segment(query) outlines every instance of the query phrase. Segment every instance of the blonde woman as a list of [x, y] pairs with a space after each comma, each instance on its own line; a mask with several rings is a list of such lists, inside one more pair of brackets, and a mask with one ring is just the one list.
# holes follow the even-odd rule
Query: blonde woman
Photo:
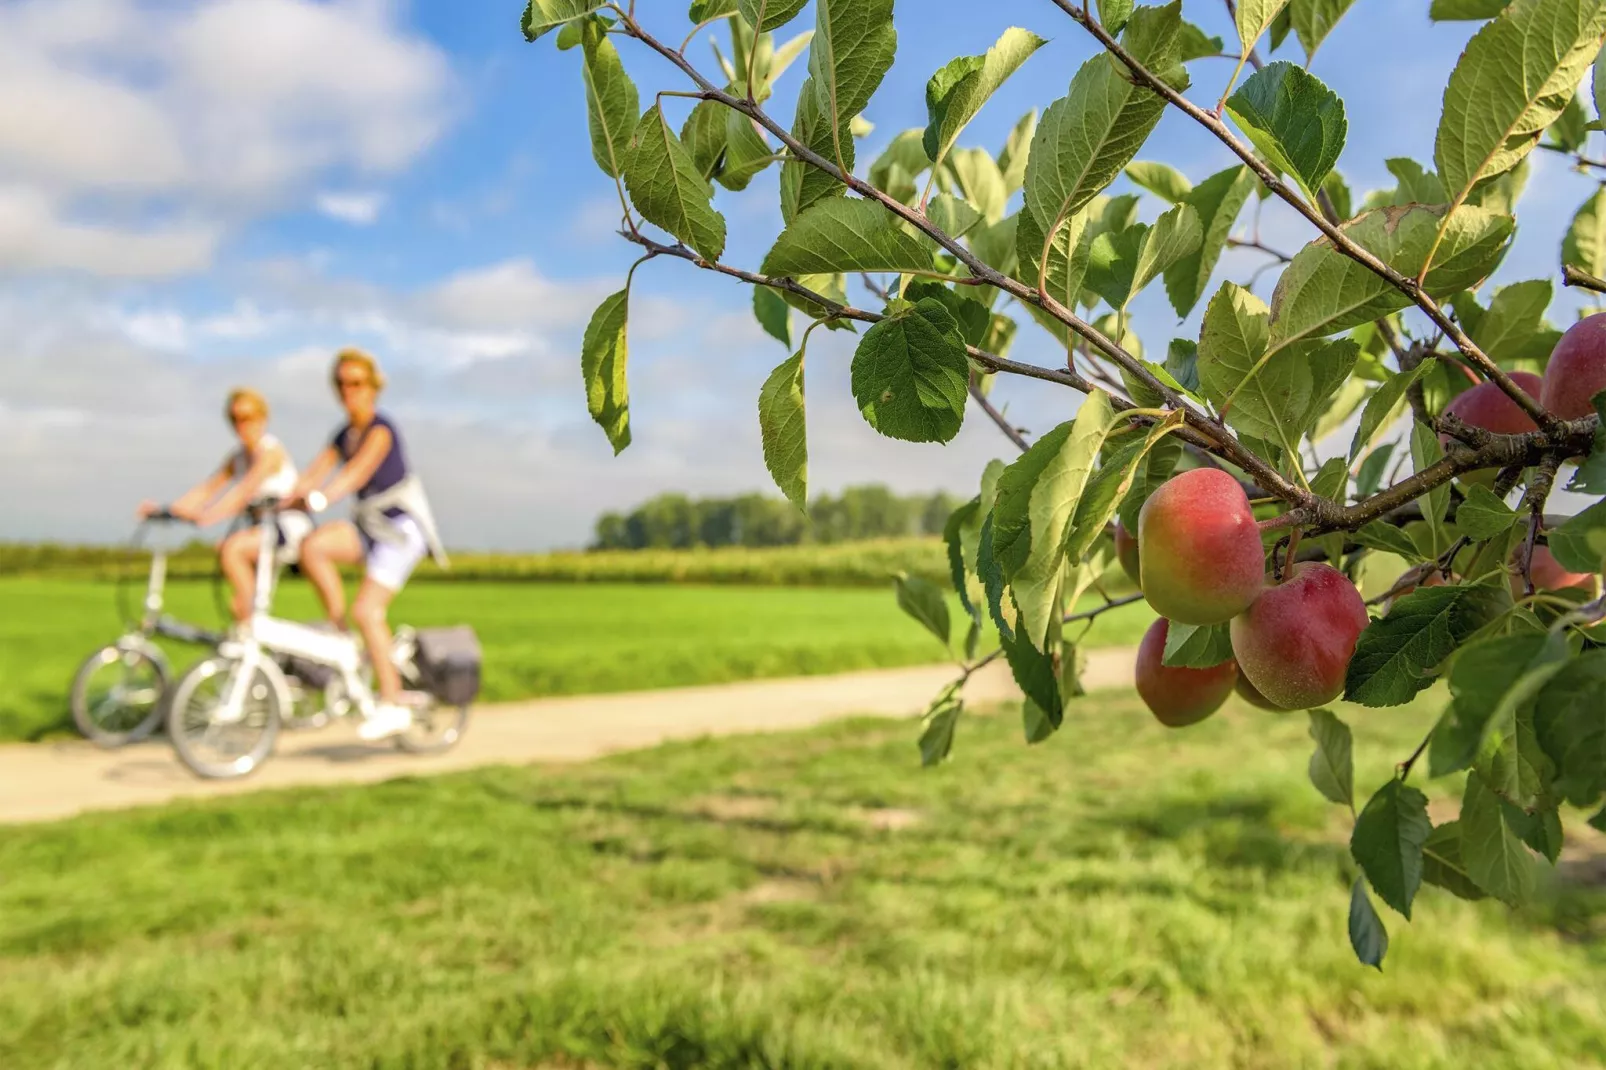
[[378, 739], [404, 732], [412, 722], [397, 670], [390, 660], [391, 634], [387, 620], [388, 607], [426, 553], [443, 566], [447, 563], [421, 482], [410, 469], [400, 433], [393, 422], [377, 410], [377, 399], [386, 382], [375, 358], [359, 349], [345, 349], [336, 354], [331, 379], [347, 418], [327, 446], [308, 467], [291, 494], [291, 504], [306, 503], [316, 512], [349, 495], [357, 497], [352, 520], [322, 524], [301, 544], [301, 571], [314, 585], [330, 620], [341, 629], [348, 626], [345, 595], [338, 566], [364, 564], [364, 576], [350, 614], [364, 640], [374, 671], [379, 700], [374, 713], [358, 730], [362, 739]]
[[[290, 494], [297, 482], [297, 470], [287, 450], [267, 429], [270, 408], [261, 393], [242, 386], [229, 392], [224, 412], [241, 444], [211, 476], [191, 488], [166, 508], [173, 514], [202, 528], [235, 518], [254, 502], [281, 500]], [[228, 535], [219, 546], [220, 564], [233, 593], [230, 609], [237, 623], [247, 621], [252, 613], [257, 555], [262, 551], [260, 531], [254, 527]], [[278, 516], [278, 533], [274, 549], [282, 563], [294, 563], [302, 539], [313, 529], [310, 516], [300, 512], [281, 512]], [[159, 504], [145, 500], [136, 512], [143, 518], [161, 510]]]

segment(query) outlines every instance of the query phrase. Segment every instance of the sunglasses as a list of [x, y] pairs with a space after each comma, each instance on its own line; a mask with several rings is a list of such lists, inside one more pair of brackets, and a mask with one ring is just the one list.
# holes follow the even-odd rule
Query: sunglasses
[[337, 389], [342, 390], [363, 388], [371, 385], [371, 381], [366, 378], [358, 378], [338, 377], [335, 381]]
[[238, 411], [229, 413], [229, 420], [232, 425], [237, 426], [249, 422], [261, 419], [263, 415], [255, 411], [249, 411], [241, 412]]

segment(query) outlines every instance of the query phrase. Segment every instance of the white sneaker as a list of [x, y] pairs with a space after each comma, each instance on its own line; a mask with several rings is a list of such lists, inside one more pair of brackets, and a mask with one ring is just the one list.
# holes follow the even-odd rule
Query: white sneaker
[[413, 718], [412, 712], [404, 706], [389, 704], [380, 704], [375, 707], [373, 714], [365, 719], [358, 727], [358, 738], [367, 741], [376, 741], [400, 734], [412, 726]]

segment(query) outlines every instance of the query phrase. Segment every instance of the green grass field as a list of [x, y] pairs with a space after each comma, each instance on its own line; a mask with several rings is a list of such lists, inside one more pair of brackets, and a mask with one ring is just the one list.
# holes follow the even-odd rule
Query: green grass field
[[[420, 626], [466, 622], [475, 625], [485, 650], [484, 700], [491, 701], [545, 695], [629, 690], [906, 665], [941, 660], [944, 651], [921, 627], [898, 610], [890, 587], [873, 589], [549, 583], [435, 582], [405, 589], [390, 618]], [[37, 739], [71, 729], [65, 698], [78, 662], [120, 631], [112, 584], [85, 580], [3, 577], [0, 583], [0, 740]], [[168, 585], [168, 612], [196, 623], [215, 624], [218, 616], [210, 584], [189, 580]], [[1097, 620], [1091, 642], [1111, 645], [1137, 642], [1152, 615], [1138, 604]], [[280, 611], [293, 618], [315, 619], [317, 606], [305, 582], [289, 579], [281, 590]], [[177, 665], [187, 664], [202, 655], [199, 648], [168, 645]]]
[[[1497, 1068], [1598, 1068], [1606, 1057], [1606, 890], [1570, 882], [1521, 915], [1424, 888], [1411, 923], [1387, 913], [1392, 945], [1382, 975], [1355, 963], [1344, 934], [1351, 865], [1341, 816], [1306, 783], [1306, 720], [1234, 707], [1183, 733], [1161, 730], [1128, 694], [1087, 698], [1048, 744], [1025, 748], [1017, 714], [963, 720], [956, 760], [934, 771], [918, 769], [913, 723], [854, 722], [803, 733], [677, 744], [571, 768], [505, 768], [370, 787], [282, 792], [0, 830], [0, 1062], [10, 1070], [75, 1067], [656, 1068], [786, 1067]], [[1358, 785], [1367, 795], [1431, 722], [1433, 706], [1345, 713], [1357, 729]]]

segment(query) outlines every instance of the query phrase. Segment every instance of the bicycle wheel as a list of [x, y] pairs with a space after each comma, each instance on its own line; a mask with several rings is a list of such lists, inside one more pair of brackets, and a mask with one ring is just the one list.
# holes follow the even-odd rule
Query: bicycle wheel
[[[398, 747], [411, 753], [420, 754], [442, 753], [455, 745], [465, 732], [469, 716], [469, 704], [455, 706], [443, 703], [429, 695], [427, 703], [413, 708], [413, 721], [410, 727], [395, 738]], [[396, 663], [406, 688], [417, 689], [420, 682], [420, 674], [413, 659], [413, 647], [408, 643], [399, 653]], [[414, 694], [426, 694], [416, 690]]]
[[215, 655], [196, 664], [175, 684], [168, 710], [168, 734], [179, 757], [195, 774], [208, 778], [236, 778], [250, 774], [272, 753], [284, 713], [284, 687], [271, 674], [270, 663], [259, 663], [245, 687], [245, 698], [236, 720], [224, 718], [227, 700], [243, 667], [238, 659]]
[[112, 643], [91, 654], [79, 667], [72, 682], [69, 701], [75, 725], [82, 735], [99, 746], [110, 749], [143, 739], [156, 729], [162, 718], [162, 700], [168, 687], [168, 670], [161, 656], [143, 645]]

